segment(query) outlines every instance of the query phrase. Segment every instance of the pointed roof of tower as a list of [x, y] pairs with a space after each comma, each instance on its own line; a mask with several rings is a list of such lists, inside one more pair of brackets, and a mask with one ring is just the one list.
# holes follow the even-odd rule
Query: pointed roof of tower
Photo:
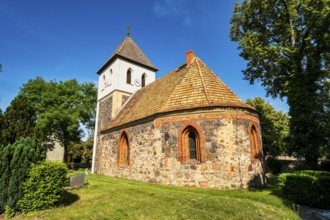
[[256, 111], [253, 107], [245, 103], [224, 84], [200, 59], [194, 56], [193, 52], [187, 52], [187, 63], [165, 75], [159, 79], [139, 90], [133, 95], [114, 118], [110, 122], [107, 127], [108, 129], [122, 125], [148, 117], [163, 113], [184, 110], [211, 107], [235, 107], [248, 109]]
[[100, 69], [97, 73], [99, 74], [105, 69], [117, 58], [121, 58], [128, 61], [152, 70], [157, 71], [158, 70], [156, 66], [154, 66], [140, 48], [130, 36], [128, 33], [125, 38], [110, 57], [107, 61]]

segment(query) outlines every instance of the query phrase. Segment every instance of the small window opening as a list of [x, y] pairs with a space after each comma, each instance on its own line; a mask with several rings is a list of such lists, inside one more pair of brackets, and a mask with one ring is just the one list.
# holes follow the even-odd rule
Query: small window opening
[[128, 69], [127, 71], [127, 75], [126, 82], [127, 84], [131, 84], [131, 76], [132, 78], [131, 73], [132, 72], [131, 69]]
[[145, 87], [146, 81], [146, 74], [144, 73], [141, 78], [142, 86], [143, 87]]
[[113, 73], [112, 69], [110, 69], [109, 76], [109, 84], [112, 84], [112, 81]]
[[195, 159], [195, 160], [197, 159], [196, 150], [196, 137], [194, 133], [193, 132], [189, 132], [188, 138], [189, 142], [189, 155], [190, 159]]

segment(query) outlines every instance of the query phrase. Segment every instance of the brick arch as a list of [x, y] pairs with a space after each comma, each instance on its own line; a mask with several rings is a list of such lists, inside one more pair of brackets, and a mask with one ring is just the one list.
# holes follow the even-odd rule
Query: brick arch
[[118, 146], [118, 157], [117, 164], [121, 166], [125, 165], [129, 165], [130, 151], [129, 142], [128, 133], [126, 129], [125, 129], [123, 130], [122, 130], [119, 137]]
[[186, 121], [181, 127], [178, 131], [178, 160], [182, 163], [183, 163], [191, 159], [189, 149], [188, 137], [190, 133], [193, 133], [195, 137], [196, 151], [196, 161], [200, 162], [201, 163], [205, 162], [206, 158], [205, 147], [205, 137], [203, 131], [198, 124], [192, 121]]
[[257, 126], [255, 123], [251, 122], [250, 123], [248, 129], [249, 138], [250, 140], [251, 154], [251, 158], [254, 159], [261, 159], [262, 155], [261, 140], [261, 136], [260, 132], [257, 128]]

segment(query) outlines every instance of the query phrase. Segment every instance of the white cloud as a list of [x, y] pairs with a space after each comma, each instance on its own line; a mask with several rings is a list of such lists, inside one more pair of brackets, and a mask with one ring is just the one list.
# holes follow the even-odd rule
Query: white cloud
[[184, 0], [158, 0], [154, 2], [153, 9], [154, 12], [158, 17], [174, 16], [181, 20], [183, 26], [190, 27], [192, 22], [186, 7], [184, 5]]
[[177, 7], [180, 2], [181, 1], [169, 0], [160, 0], [155, 2], [153, 9], [157, 16], [161, 17], [164, 16], [173, 14], [177, 14], [178, 10], [178, 8]]
[[183, 25], [186, 26], [190, 27], [191, 25], [191, 20], [189, 16], [187, 16], [184, 18]]

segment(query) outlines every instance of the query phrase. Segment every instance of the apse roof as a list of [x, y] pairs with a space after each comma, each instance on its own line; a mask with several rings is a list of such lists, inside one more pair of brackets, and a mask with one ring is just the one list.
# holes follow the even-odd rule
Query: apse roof
[[108, 129], [119, 126], [148, 117], [162, 113], [206, 107], [240, 107], [255, 110], [253, 107], [245, 103], [220, 80], [207, 66], [202, 60], [193, 55], [190, 63], [177, 68], [145, 87], [140, 89], [134, 94], [132, 96], [115, 117], [111, 120], [106, 129]]

